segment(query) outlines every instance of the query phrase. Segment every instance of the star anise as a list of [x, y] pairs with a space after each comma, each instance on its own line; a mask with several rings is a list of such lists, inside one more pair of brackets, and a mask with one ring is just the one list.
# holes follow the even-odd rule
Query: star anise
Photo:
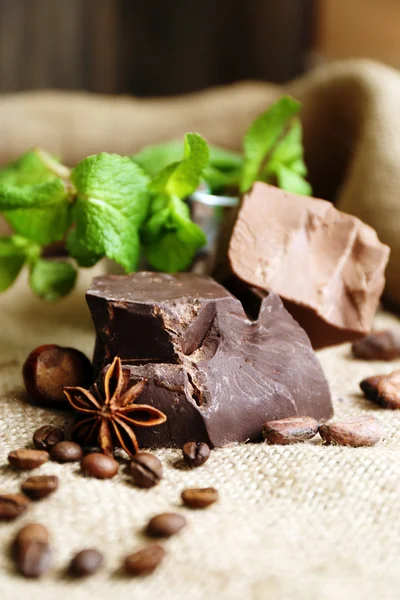
[[133, 427], [153, 427], [166, 421], [166, 415], [154, 407], [144, 404], [134, 404], [142, 392], [147, 382], [146, 378], [126, 390], [126, 382], [123, 371], [120, 358], [116, 357], [105, 373], [101, 392], [96, 384], [89, 390], [79, 387], [65, 387], [64, 392], [72, 408], [81, 415], [73, 430], [73, 438], [80, 441], [84, 445], [99, 445], [103, 453], [112, 457], [114, 446], [122, 447], [131, 457], [138, 452], [138, 443]]

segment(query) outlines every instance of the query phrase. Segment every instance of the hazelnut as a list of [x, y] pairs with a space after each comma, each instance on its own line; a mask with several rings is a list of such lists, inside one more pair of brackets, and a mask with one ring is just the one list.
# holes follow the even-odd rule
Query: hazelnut
[[67, 400], [63, 392], [64, 386], [79, 386], [89, 388], [93, 381], [92, 365], [87, 357], [81, 352], [73, 348], [63, 347], [53, 344], [38, 346], [29, 354], [23, 365], [22, 372], [26, 391], [37, 403], [51, 406], [55, 406], [67, 404]]

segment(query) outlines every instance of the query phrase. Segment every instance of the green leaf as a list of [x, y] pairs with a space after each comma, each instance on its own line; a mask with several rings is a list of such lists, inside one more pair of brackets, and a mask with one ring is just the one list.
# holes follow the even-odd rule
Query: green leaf
[[104, 252], [98, 254], [90, 249], [86, 247], [82, 240], [79, 239], [75, 228], [68, 236], [66, 242], [66, 248], [68, 252], [76, 261], [80, 267], [90, 268], [96, 264], [100, 260], [104, 257]]
[[310, 185], [302, 176], [286, 167], [283, 165], [278, 165], [276, 171], [276, 175], [278, 186], [282, 189], [298, 194], [310, 196], [312, 193], [312, 189]]
[[[34, 185], [47, 182], [55, 177], [55, 173], [45, 164], [44, 159], [45, 153], [38, 148], [33, 148], [14, 161], [10, 163], [0, 170], [0, 184], [7, 184], [21, 186], [30, 185]], [[56, 160], [52, 156], [52, 160]]]
[[63, 261], [49, 260], [39, 259], [32, 267], [30, 274], [30, 284], [33, 291], [41, 298], [49, 302], [57, 301], [68, 294], [74, 287], [77, 275], [76, 269], [69, 262]]
[[154, 213], [147, 223], [144, 230], [145, 254], [152, 267], [159, 271], [170, 272], [180, 272], [190, 266], [198, 249], [205, 245], [207, 241], [205, 234], [199, 226], [191, 221], [189, 208], [180, 198], [171, 198], [163, 209]]
[[67, 196], [66, 187], [62, 180], [58, 178], [53, 178], [52, 180], [39, 184], [28, 185], [8, 184], [0, 184], [0, 210], [5, 211], [9, 211], [19, 209], [27, 209], [44, 207], [48, 208], [51, 204], [57, 204], [63, 201]]
[[0, 292], [3, 292], [13, 284], [29, 255], [32, 251], [31, 246], [27, 241], [17, 236], [10, 237], [0, 237]]
[[300, 120], [295, 118], [284, 136], [276, 146], [271, 155], [270, 159], [265, 168], [261, 179], [269, 182], [276, 183], [281, 188], [299, 194], [309, 195], [313, 192], [310, 185], [303, 177], [308, 173], [303, 158], [302, 132]]
[[236, 171], [242, 167], [243, 163], [243, 158], [241, 154], [213, 145], [209, 145], [209, 164], [216, 169], [221, 171], [226, 172]]
[[193, 133], [189, 133], [185, 135], [184, 146], [184, 158], [179, 162], [175, 162], [165, 167], [152, 181], [149, 187], [150, 191], [157, 194], [163, 194], [180, 198], [184, 198], [188, 196], [196, 190], [200, 182], [202, 173], [209, 160], [209, 150], [206, 142], [200, 135]]
[[68, 249], [81, 265], [91, 260], [95, 262], [104, 255], [120, 264], [129, 273], [136, 269], [140, 253], [139, 228], [147, 217], [149, 208], [148, 179], [143, 170], [130, 159], [113, 154], [102, 153], [87, 158], [80, 162], [71, 173], [71, 180], [77, 191], [77, 197], [73, 213], [76, 229], [68, 238]]
[[0, 184], [0, 210], [4, 212], [5, 217], [16, 233], [40, 244], [44, 245], [62, 239], [70, 223], [70, 204], [65, 184], [60, 178], [54, 178], [42, 184], [17, 186], [13, 184]]
[[139, 152], [132, 156], [131, 159], [137, 164], [151, 177], [153, 177], [171, 163], [181, 161], [184, 153], [184, 145], [182, 141], [170, 141], [148, 146], [144, 148]]
[[[208, 185], [212, 192], [220, 191], [227, 187], [238, 186], [243, 159], [240, 154], [213, 145], [209, 145], [209, 161], [203, 171], [203, 179]], [[152, 178], [159, 172], [172, 163], [176, 163], [182, 160], [184, 153], [184, 146], [183, 142], [177, 141], [171, 141], [145, 147], [145, 148], [130, 158], [143, 169]]]
[[255, 120], [249, 128], [244, 139], [244, 162], [242, 172], [241, 191], [246, 192], [258, 178], [264, 162], [271, 151], [280, 138], [291, 119], [300, 109], [301, 104], [288, 96], [284, 96], [277, 102]]
[[215, 194], [222, 192], [224, 192], [229, 188], [239, 188], [241, 172], [240, 168], [239, 170], [228, 172], [221, 171], [209, 165], [204, 168], [203, 177], [211, 192]]

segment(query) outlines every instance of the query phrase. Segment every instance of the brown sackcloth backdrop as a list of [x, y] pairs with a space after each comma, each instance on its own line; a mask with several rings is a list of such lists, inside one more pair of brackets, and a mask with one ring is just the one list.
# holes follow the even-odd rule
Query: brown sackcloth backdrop
[[[400, 508], [400, 412], [381, 410], [360, 397], [357, 383], [367, 375], [400, 368], [400, 360], [394, 363], [368, 363], [351, 359], [348, 344], [317, 353], [331, 384], [337, 418], [370, 413], [379, 417], [387, 430], [385, 440], [376, 447], [359, 449], [323, 447], [319, 441], [293, 446], [240, 445], [215, 451], [204, 468], [188, 472], [172, 466], [180, 453], [172, 449], [158, 452], [165, 465], [165, 477], [158, 487], [147, 491], [134, 489], [122, 472], [111, 482], [82, 478], [77, 465], [45, 464], [36, 473], [58, 474], [61, 488], [49, 499], [33, 504], [26, 515], [15, 523], [0, 525], [0, 598], [6, 600], [108, 599], [173, 600], [226, 600], [355, 600], [400, 598]], [[307, 156], [316, 192], [336, 199], [337, 204], [377, 227], [381, 238], [394, 248], [389, 274], [389, 292], [396, 298], [396, 270], [399, 261], [400, 243], [396, 227], [400, 164], [400, 78], [394, 71], [366, 61], [332, 65], [286, 88], [305, 102], [303, 113]], [[178, 136], [188, 130], [197, 130], [216, 143], [236, 148], [249, 121], [282, 91], [264, 84], [240, 84], [230, 88], [201, 93], [179, 101], [174, 99], [152, 101], [90, 97], [80, 94], [34, 93], [0, 97], [0, 151], [2, 160], [15, 156], [30, 145], [39, 144], [63, 155], [70, 164], [88, 153], [105, 150], [129, 153], [149, 142]], [[23, 359], [35, 345], [51, 342], [75, 346], [91, 355], [94, 337], [83, 295], [93, 272], [82, 271], [76, 291], [57, 305], [45, 305], [31, 295], [23, 276], [12, 290], [0, 296], [0, 491], [15, 492], [27, 475], [9, 470], [6, 459], [9, 450], [28, 445], [34, 429], [47, 422], [71, 427], [71, 415], [31, 406], [23, 392], [20, 372]], [[117, 572], [123, 557], [145, 542], [140, 532], [149, 517], [158, 512], [173, 509], [187, 515], [189, 528], [165, 544], [169, 555], [161, 569], [148, 579], [130, 580]], [[56, 569], [40, 583], [23, 580], [15, 572], [5, 550], [17, 528], [32, 519], [45, 523], [52, 532]], [[105, 553], [106, 567], [92, 579], [76, 583], [65, 578], [63, 569], [73, 552], [85, 547], [97, 547]], [[192, 512], [179, 506], [180, 491], [187, 486], [211, 486], [220, 490], [221, 503], [205, 511]], [[383, 313], [376, 318], [378, 326], [394, 324], [395, 318]]]

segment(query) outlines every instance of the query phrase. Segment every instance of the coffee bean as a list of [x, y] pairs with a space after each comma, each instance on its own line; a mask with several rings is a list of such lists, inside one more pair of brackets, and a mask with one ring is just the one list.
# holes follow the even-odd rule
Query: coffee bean
[[131, 575], [144, 575], [152, 573], [158, 566], [166, 556], [166, 553], [162, 546], [158, 544], [152, 544], [130, 555], [125, 559], [124, 568], [127, 573]]
[[394, 371], [394, 372], [384, 377], [378, 382], [376, 390], [376, 396], [372, 399], [382, 407], [395, 410], [400, 408], [400, 371]]
[[47, 475], [40, 476], [34, 476], [27, 479], [21, 486], [22, 492], [32, 499], [42, 499], [50, 495], [57, 489], [59, 481], [57, 476]]
[[0, 494], [0, 521], [8, 521], [13, 520], [23, 513], [27, 508], [29, 504], [29, 500], [21, 494]]
[[215, 488], [209, 487], [211, 488], [190, 488], [183, 491], [181, 495], [182, 500], [185, 505], [191, 508], [205, 508], [217, 502], [219, 498], [219, 494]]
[[265, 440], [271, 444], [282, 444], [282, 445], [305, 441], [314, 437], [318, 431], [318, 422], [314, 419], [310, 417], [290, 417], [265, 423], [262, 429], [262, 434]]
[[370, 400], [375, 401], [377, 397], [377, 387], [381, 380], [387, 376], [385, 375], [375, 375], [364, 379], [361, 381], [359, 385], [361, 389], [364, 393], [365, 397]]
[[29, 395], [38, 403], [50, 406], [58, 406], [69, 403], [63, 392], [64, 386], [80, 386], [87, 389], [93, 383], [92, 364], [83, 353], [73, 348], [67, 348], [49, 344], [34, 349], [28, 356], [23, 366], [23, 376], [25, 387]]
[[400, 356], [400, 333], [396, 331], [383, 330], [374, 332], [353, 343], [352, 348], [353, 355], [357, 358], [365, 360], [381, 360], [390, 361]]
[[13, 451], [8, 455], [8, 460], [11, 466], [18, 469], [25, 470], [31, 470], [39, 467], [43, 464], [49, 460], [49, 453], [45, 451], [41, 450], [21, 449]]
[[66, 462], [73, 462], [81, 460], [83, 455], [83, 451], [81, 447], [77, 443], [69, 441], [63, 441], [58, 443], [51, 449], [50, 456], [52, 460], [63, 463]]
[[384, 432], [383, 428], [379, 420], [372, 416], [361, 416], [341, 421], [329, 422], [324, 424], [319, 427], [319, 432], [323, 440], [328, 444], [335, 444], [345, 446], [358, 447], [375, 445], [383, 438]]
[[155, 537], [169, 537], [177, 533], [186, 526], [187, 520], [182, 515], [175, 513], [163, 513], [153, 517], [149, 522], [146, 530], [148, 535]]
[[31, 523], [24, 526], [17, 534], [14, 540], [13, 546], [16, 551], [22, 544], [33, 541], [38, 541], [44, 543], [49, 543], [49, 533], [46, 527], [39, 523]]
[[69, 567], [69, 573], [76, 577], [84, 577], [95, 573], [100, 568], [103, 563], [104, 559], [103, 555], [97, 549], [83, 549], [74, 556], [71, 561]]
[[44, 450], [51, 450], [52, 447], [58, 443], [64, 440], [64, 432], [60, 428], [50, 425], [44, 425], [35, 432], [33, 436], [33, 441], [34, 445], [37, 449]]
[[149, 488], [158, 484], [162, 477], [163, 469], [160, 460], [153, 454], [144, 452], [140, 452], [133, 457], [129, 466], [129, 473], [138, 487], [145, 488]]
[[81, 462], [81, 468], [84, 475], [101, 479], [109, 479], [113, 477], [117, 474], [119, 467], [118, 462], [111, 457], [110, 457], [98, 452], [94, 452], [86, 455]]
[[182, 449], [184, 459], [188, 466], [192, 467], [197, 467], [203, 465], [208, 459], [210, 455], [210, 448], [206, 443], [202, 442], [196, 442], [192, 441], [185, 444]]
[[28, 578], [37, 578], [45, 574], [49, 569], [51, 565], [52, 553], [49, 543], [33, 539], [19, 544], [15, 554], [16, 566], [21, 574]]

